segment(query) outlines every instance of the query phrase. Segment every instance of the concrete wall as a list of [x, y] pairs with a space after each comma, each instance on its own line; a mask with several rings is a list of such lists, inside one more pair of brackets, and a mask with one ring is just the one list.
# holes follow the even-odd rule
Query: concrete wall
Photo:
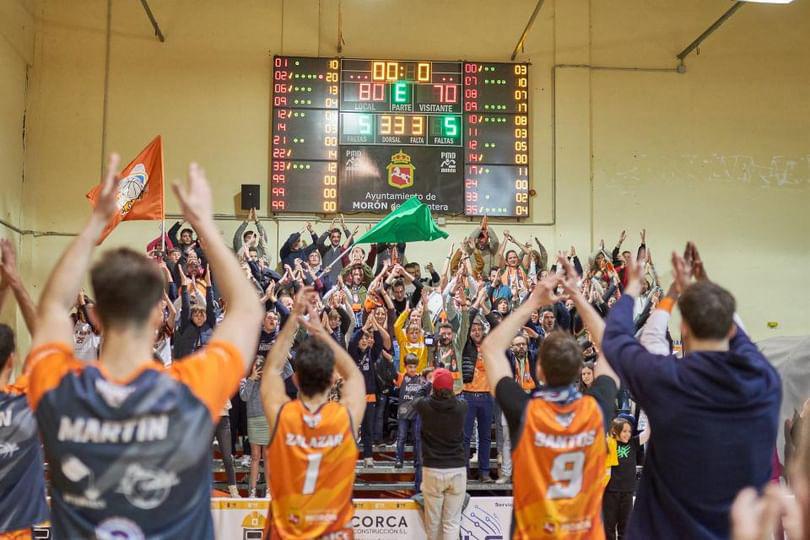
[[[519, 238], [538, 235], [552, 251], [574, 245], [585, 255], [603, 238], [611, 246], [622, 227], [630, 231], [630, 247], [635, 247], [638, 229], [645, 227], [661, 276], [668, 276], [668, 254], [689, 239], [699, 242], [712, 277], [736, 292], [742, 314], [755, 337], [807, 333], [810, 323], [809, 294], [801, 279], [810, 262], [807, 213], [810, 206], [810, 4], [800, 1], [788, 6], [747, 5], [701, 47], [701, 54], [688, 57], [686, 74], [675, 73], [675, 55], [729, 6], [718, 0], [626, 0], [548, 0], [532, 29], [519, 59], [531, 62], [532, 183], [537, 192], [528, 222], [495, 224], [499, 231], [508, 228]], [[220, 226], [228, 240], [236, 226], [234, 197], [241, 183], [265, 183], [269, 167], [271, 55], [276, 54], [337, 55], [337, 2], [333, 0], [258, 1], [170, 0], [150, 3], [167, 39], [158, 43], [139, 2], [112, 0], [107, 91], [105, 87], [107, 0], [37, 0], [32, 8], [37, 26], [28, 98], [29, 106], [22, 219], [32, 230], [64, 232], [78, 231], [89, 212], [83, 196], [99, 176], [104, 148], [132, 156], [158, 132], [164, 137], [168, 178], [182, 178], [188, 160], [200, 160], [213, 183]], [[343, 56], [355, 57], [507, 60], [535, 2], [528, 0], [419, 0], [378, 2], [343, 0]], [[36, 295], [67, 238], [57, 236], [26, 237], [24, 249], [31, 254], [27, 275]], [[108, 244], [144, 244], [159, 233], [155, 223], [125, 223], [109, 238]], [[409, 246], [410, 257], [439, 265], [450, 241]], [[302, 226], [301, 220], [281, 219], [266, 223], [274, 245]], [[458, 219], [446, 227], [458, 239], [471, 225]], [[3, 114], [2, 134], [13, 119]], [[778, 329], [768, 329], [766, 321], [778, 321]], [[584, 66], [643, 69], [592, 69]], [[170, 197], [168, 211], [178, 208]]]

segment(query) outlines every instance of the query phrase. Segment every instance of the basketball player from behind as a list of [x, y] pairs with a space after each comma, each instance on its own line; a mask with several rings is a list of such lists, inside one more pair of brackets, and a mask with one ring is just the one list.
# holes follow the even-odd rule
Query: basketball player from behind
[[[298, 293], [291, 314], [268, 355], [260, 392], [271, 435], [267, 461], [271, 464], [269, 475], [270, 507], [264, 535], [265, 539], [303, 539], [340, 540], [353, 538], [352, 519], [353, 515], [352, 494], [358, 450], [355, 438], [366, 408], [364, 379], [351, 357], [327, 332], [313, 303], [314, 290], [306, 287]], [[296, 350], [294, 379], [299, 390], [298, 399], [291, 401], [286, 395], [281, 373], [300, 323], [308, 331], [308, 337]], [[329, 391], [334, 381], [335, 373], [343, 379], [342, 398], [339, 403], [328, 401]]]
[[97, 239], [118, 206], [117, 156], [113, 155], [90, 221], [63, 254], [50, 276], [40, 300], [37, 326], [27, 364], [29, 379], [28, 400], [37, 417], [51, 474], [51, 521], [55, 538], [214, 539], [210, 504], [211, 478], [211, 439], [223, 405], [236, 390], [256, 349], [262, 316], [260, 303], [231, 251], [225, 246], [213, 220], [211, 190], [202, 170], [192, 163], [187, 184], [173, 186], [184, 215], [205, 243], [207, 257], [229, 309], [206, 347], [166, 368], [152, 361], [152, 346], [163, 317], [161, 304], [165, 283], [157, 265], [142, 254], [126, 249], [111, 250], [91, 269], [91, 281], [105, 335], [99, 362], [85, 363], [73, 357], [69, 311], [85, 277]]
[[[604, 539], [605, 535], [601, 517], [603, 482], [607, 452], [604, 417], [610, 419], [617, 391], [615, 373], [604, 371], [596, 377], [588, 396], [580, 395], [575, 386], [583, 361], [582, 350], [571, 335], [561, 331], [548, 334], [541, 345], [537, 367], [537, 379], [543, 382], [542, 388], [531, 395], [526, 394], [512, 374], [505, 352], [535, 310], [560, 300], [554, 293], [562, 278], [552, 275], [538, 283], [528, 299], [492, 331], [481, 345], [490, 386], [507, 420], [512, 444], [513, 472], [514, 483], [512, 537], [516, 539]], [[603, 360], [601, 370], [609, 369]]]

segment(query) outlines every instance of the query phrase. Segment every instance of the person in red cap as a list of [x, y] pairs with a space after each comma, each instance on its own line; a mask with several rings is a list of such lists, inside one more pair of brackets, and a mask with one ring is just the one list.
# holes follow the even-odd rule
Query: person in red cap
[[432, 372], [432, 391], [429, 396], [416, 399], [413, 406], [421, 418], [422, 478], [421, 488], [424, 498], [426, 536], [430, 540], [442, 538], [459, 538], [461, 517], [466, 490], [466, 463], [464, 447], [464, 422], [467, 411], [467, 403], [456, 397], [453, 391], [453, 376], [447, 369], [441, 368]]

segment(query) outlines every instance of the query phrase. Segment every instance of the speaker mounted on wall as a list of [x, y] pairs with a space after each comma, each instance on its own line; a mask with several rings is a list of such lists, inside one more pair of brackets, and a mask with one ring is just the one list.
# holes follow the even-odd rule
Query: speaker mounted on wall
[[241, 210], [249, 210], [253, 208], [260, 210], [260, 185], [256, 184], [241, 184]]

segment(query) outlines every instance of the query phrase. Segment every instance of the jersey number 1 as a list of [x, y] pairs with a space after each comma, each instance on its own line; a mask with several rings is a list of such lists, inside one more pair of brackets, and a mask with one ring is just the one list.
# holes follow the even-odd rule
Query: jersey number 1
[[583, 480], [582, 475], [585, 458], [584, 452], [578, 451], [561, 454], [554, 459], [551, 470], [551, 475], [552, 479], [555, 483], [550, 485], [547, 491], [547, 497], [550, 499], [567, 499], [575, 497], [581, 490]]
[[304, 495], [308, 495], [314, 493], [319, 473], [319, 469], [322, 458], [322, 453], [312, 453], [307, 456], [308, 463], [302, 493]]

